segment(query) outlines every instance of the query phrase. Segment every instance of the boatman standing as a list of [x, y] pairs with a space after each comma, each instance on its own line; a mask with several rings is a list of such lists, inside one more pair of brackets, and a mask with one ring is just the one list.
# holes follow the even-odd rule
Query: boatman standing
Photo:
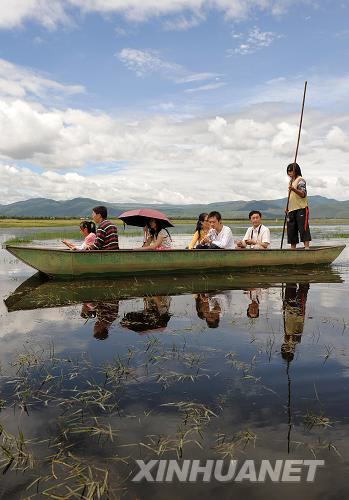
[[307, 196], [306, 182], [302, 176], [300, 166], [296, 163], [292, 163], [287, 166], [287, 174], [290, 178], [289, 189], [289, 198], [287, 216], [287, 227], [288, 243], [291, 244], [291, 248], [295, 249], [300, 239], [304, 244], [305, 249], [309, 249], [309, 243], [311, 240], [311, 236], [309, 226], [309, 210]]
[[260, 211], [256, 210], [252, 210], [249, 214], [249, 218], [252, 224], [251, 228], [247, 229], [246, 233], [243, 239], [236, 241], [236, 248], [244, 248], [249, 247], [254, 250], [266, 249], [270, 247], [270, 230], [265, 226], [261, 223], [262, 215]]

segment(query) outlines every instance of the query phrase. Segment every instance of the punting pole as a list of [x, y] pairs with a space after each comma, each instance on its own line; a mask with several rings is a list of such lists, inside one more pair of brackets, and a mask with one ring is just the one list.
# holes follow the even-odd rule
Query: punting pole
[[[301, 132], [302, 126], [304, 108], [305, 100], [307, 85], [307, 81], [305, 81], [304, 88], [303, 98], [301, 112], [299, 127], [298, 134], [296, 149], [295, 154], [293, 165], [293, 174], [295, 170], [295, 164], [297, 160]], [[289, 190], [288, 195], [287, 202], [285, 210], [285, 214], [283, 228], [281, 243], [280, 248], [281, 250], [283, 247], [283, 243], [284, 237], [287, 218], [288, 210], [290, 195], [291, 192]]]

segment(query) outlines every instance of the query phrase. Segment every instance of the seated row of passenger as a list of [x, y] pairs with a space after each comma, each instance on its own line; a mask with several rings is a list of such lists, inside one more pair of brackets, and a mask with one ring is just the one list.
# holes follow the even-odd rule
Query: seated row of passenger
[[270, 245], [270, 230], [262, 224], [262, 214], [259, 210], [254, 210], [249, 213], [249, 218], [253, 227], [248, 228], [245, 235], [242, 240], [234, 240], [231, 229], [223, 224], [220, 212], [214, 211], [200, 214], [192, 241], [189, 245], [188, 249], [227, 249], [238, 248], [267, 249]]
[[[259, 210], [252, 210], [249, 215], [252, 226], [248, 228], [243, 239], [234, 241], [231, 229], [223, 224], [221, 214], [217, 211], [200, 214], [192, 241], [189, 245], [189, 250], [198, 249], [242, 249], [246, 248], [259, 249], [267, 249], [270, 245], [270, 230], [261, 223], [262, 214]], [[107, 209], [103, 206], [96, 206], [91, 213], [93, 221], [81, 221], [80, 230], [85, 239], [81, 246], [75, 245], [67, 240], [62, 240], [71, 250], [119, 250], [117, 226], [107, 219]], [[158, 250], [170, 250], [172, 246], [172, 240], [168, 231], [162, 224], [161, 220], [148, 218], [144, 231], [144, 241], [142, 247], [134, 249], [139, 251]], [[97, 231], [95, 224], [98, 224]]]

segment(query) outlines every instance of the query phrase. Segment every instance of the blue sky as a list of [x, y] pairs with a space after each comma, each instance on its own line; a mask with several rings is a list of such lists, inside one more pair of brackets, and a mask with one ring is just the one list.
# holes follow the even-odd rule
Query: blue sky
[[258, 198], [271, 199], [287, 195], [285, 166], [293, 160], [304, 82], [308, 81], [304, 127], [298, 159], [308, 183], [309, 193], [348, 200], [349, 112], [348, 108], [349, 76], [347, 65], [349, 53], [349, 1], [275, 0], [96, 0], [27, 0], [0, 7], [0, 204], [41, 196], [59, 199], [87, 196], [107, 201], [189, 203], [194, 202]]

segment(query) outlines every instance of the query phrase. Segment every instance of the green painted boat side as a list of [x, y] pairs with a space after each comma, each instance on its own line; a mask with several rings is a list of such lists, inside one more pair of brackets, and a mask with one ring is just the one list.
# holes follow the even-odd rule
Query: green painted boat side
[[276, 249], [252, 251], [248, 250], [187, 250], [147, 251], [143, 252], [132, 250], [104, 251], [75, 251], [60, 249], [19, 245], [5, 245], [6, 249], [13, 255], [35, 269], [53, 278], [69, 278], [108, 277], [126, 275], [183, 272], [187, 273], [198, 272], [204, 272], [253, 267], [321, 265], [332, 263], [344, 249], [346, 245], [332, 246], [314, 246], [307, 250], [302, 249], [292, 250], [288, 249], [282, 250]]
[[288, 283], [341, 283], [343, 280], [337, 271], [328, 266], [323, 266], [311, 269], [302, 267], [293, 269], [292, 273], [283, 268], [247, 271], [243, 270], [230, 273], [223, 272], [211, 273], [207, 275], [202, 274], [143, 276], [132, 277], [120, 276], [114, 279], [78, 279], [71, 281], [42, 279], [42, 275], [37, 273], [21, 284], [4, 302], [9, 312], [24, 310], [69, 306], [75, 304], [102, 302], [110, 303], [120, 300], [148, 296], [169, 296], [187, 294], [215, 292], [222, 290], [247, 290], [256, 287], [256, 282], [260, 288], [279, 287]]

